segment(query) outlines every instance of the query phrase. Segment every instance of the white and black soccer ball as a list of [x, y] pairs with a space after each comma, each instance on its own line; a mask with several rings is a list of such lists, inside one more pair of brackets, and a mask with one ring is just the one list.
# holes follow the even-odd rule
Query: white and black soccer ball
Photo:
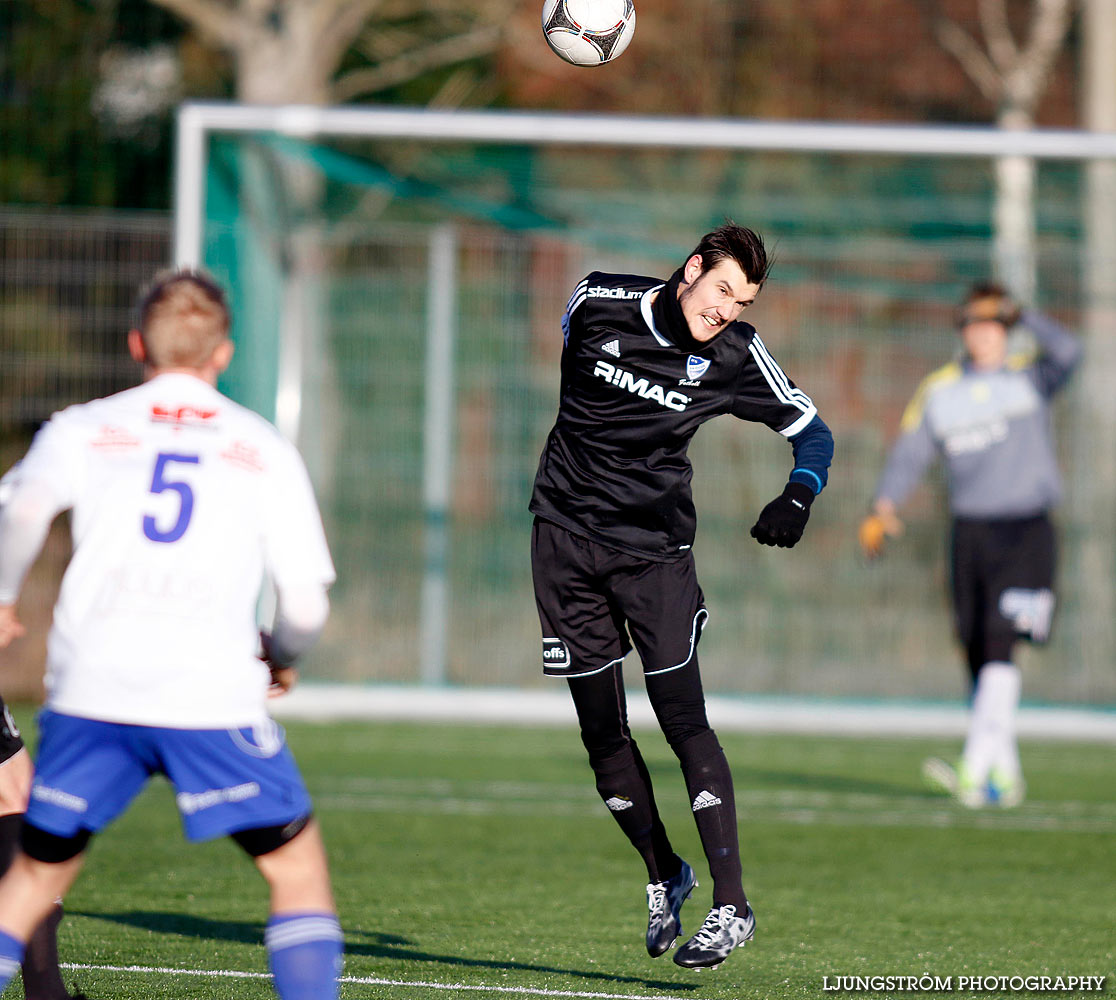
[[542, 27], [547, 43], [554, 52], [567, 62], [579, 66], [597, 66], [612, 61], [627, 48], [634, 33], [636, 18], [633, 0], [544, 0], [542, 11]]

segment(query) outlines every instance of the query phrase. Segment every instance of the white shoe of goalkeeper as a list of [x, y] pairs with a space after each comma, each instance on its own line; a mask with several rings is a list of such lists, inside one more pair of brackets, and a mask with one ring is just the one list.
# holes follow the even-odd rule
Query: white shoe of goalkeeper
[[1013, 808], [1019, 806], [1025, 798], [1025, 784], [1021, 775], [1017, 773], [1012, 774], [1000, 769], [994, 769], [989, 777], [987, 785], [987, 798], [988, 804], [1004, 808]]

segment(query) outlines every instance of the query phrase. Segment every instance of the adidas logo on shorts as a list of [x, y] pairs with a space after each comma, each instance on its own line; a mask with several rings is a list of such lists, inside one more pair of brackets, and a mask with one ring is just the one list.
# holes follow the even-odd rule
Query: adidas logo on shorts
[[605, 804], [612, 812], [619, 812], [633, 807], [633, 803], [631, 800], [617, 796], [613, 796], [606, 800]]
[[695, 798], [692, 805], [692, 811], [696, 812], [700, 810], [722, 804], [722, 799], [703, 789]]
[[619, 340], [616, 339], [602, 345], [601, 350], [606, 353], [610, 354], [611, 356], [619, 358], [620, 354]]

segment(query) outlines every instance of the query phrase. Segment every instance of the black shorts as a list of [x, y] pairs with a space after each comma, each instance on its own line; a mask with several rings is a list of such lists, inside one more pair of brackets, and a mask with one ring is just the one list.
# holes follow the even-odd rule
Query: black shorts
[[969, 654], [970, 666], [974, 671], [987, 662], [1010, 660], [1013, 641], [1022, 638], [1039, 644], [1048, 640], [1055, 603], [1054, 584], [1056, 555], [1054, 529], [1046, 514], [1030, 518], [1005, 520], [979, 520], [957, 519], [953, 522], [951, 562], [953, 600], [959, 638]]
[[6, 704], [0, 697], [0, 764], [4, 763], [22, 749], [24, 745], [19, 731]]
[[532, 533], [532, 568], [535, 594], [543, 637], [543, 673], [563, 677], [584, 676], [612, 667], [635, 645], [646, 674], [662, 673], [685, 665], [693, 656], [707, 615], [692, 553], [670, 563], [641, 559], [581, 537], [548, 522], [536, 519]]

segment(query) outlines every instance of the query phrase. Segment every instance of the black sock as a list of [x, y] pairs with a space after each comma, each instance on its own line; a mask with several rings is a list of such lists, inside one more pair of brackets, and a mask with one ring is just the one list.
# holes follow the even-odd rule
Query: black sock
[[599, 793], [619, 826], [639, 853], [646, 866], [649, 882], [659, 882], [673, 877], [680, 869], [680, 862], [673, 850], [657, 810], [650, 775], [628, 727], [623, 680], [619, 662], [612, 668], [586, 677], [571, 678], [568, 682], [578, 717], [582, 741], [588, 753]]
[[70, 996], [61, 977], [57, 946], [57, 930], [63, 916], [62, 906], [57, 903], [51, 912], [36, 929], [27, 943], [22, 966], [23, 983], [26, 1000], [66, 1000]]
[[[22, 967], [25, 1000], [68, 1000], [69, 994], [62, 980], [58, 964], [57, 941], [57, 929], [62, 917], [62, 906], [58, 905], [38, 927], [27, 942]], [[22, 814], [0, 815], [0, 875], [7, 871], [15, 855], [19, 841], [23, 818]]]
[[674, 852], [657, 810], [650, 776], [636, 744], [632, 740], [611, 756], [603, 760], [591, 760], [598, 792], [623, 832], [642, 857], [647, 869], [649, 882], [661, 882], [673, 877], [680, 869], [680, 862]]
[[734, 792], [731, 774], [726, 758], [712, 730], [708, 730], [675, 747], [689, 794], [694, 817], [713, 881], [713, 906], [734, 905], [741, 914], [745, 911], [747, 899], [743, 889]]

